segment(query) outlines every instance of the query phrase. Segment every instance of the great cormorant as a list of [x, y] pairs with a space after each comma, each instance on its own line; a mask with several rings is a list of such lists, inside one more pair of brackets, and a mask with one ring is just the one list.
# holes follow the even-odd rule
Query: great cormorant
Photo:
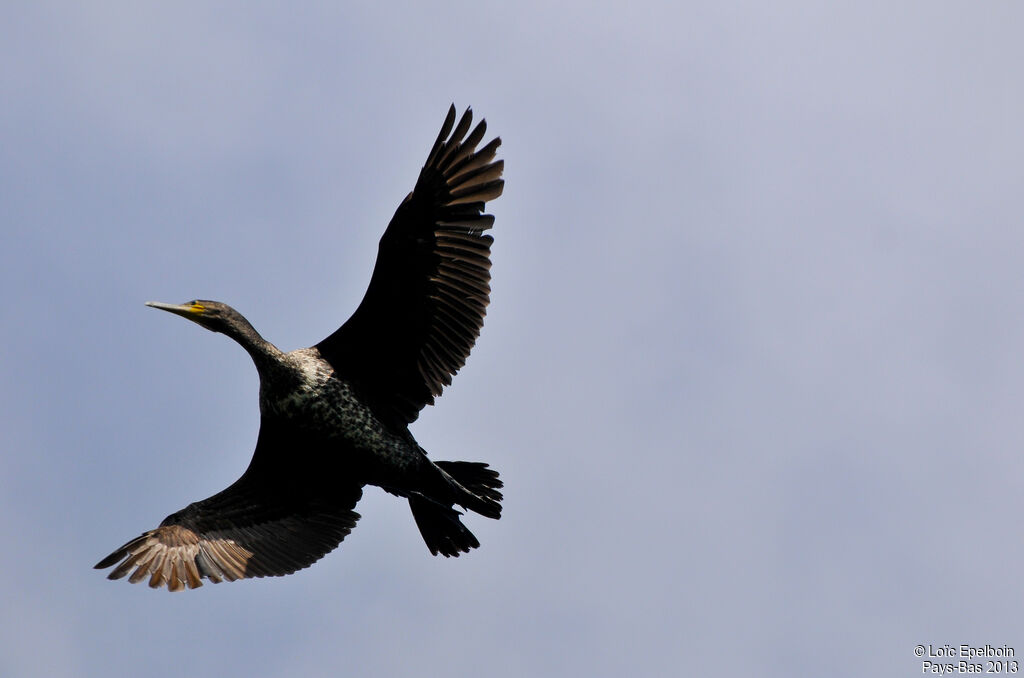
[[311, 347], [285, 353], [263, 338], [240, 313], [220, 302], [197, 300], [181, 305], [148, 303], [235, 339], [251, 356], [260, 375], [260, 431], [251, 462], [242, 476], [225, 490], [170, 515], [157, 527], [126, 543], [96, 565], [97, 570], [117, 565], [108, 576], [175, 590], [201, 586], [203, 577], [213, 582], [288, 574], [309, 566], [339, 545], [360, 516], [353, 510], [367, 483], [408, 499], [414, 519], [432, 555], [456, 556], [480, 545], [460, 520], [456, 504], [488, 517], [499, 519], [502, 481], [485, 463], [431, 461], [407, 428], [426, 404], [431, 404], [465, 362], [480, 331], [489, 297], [491, 236], [484, 234], [495, 218], [483, 213], [485, 202], [502, 195], [503, 160], [495, 160], [499, 137], [476, 150], [487, 129], [483, 120], [471, 132], [472, 112], [468, 108], [458, 122], [452, 105], [412, 192], [401, 203], [380, 241], [375, 267], [366, 294], [351, 318], [326, 339]]

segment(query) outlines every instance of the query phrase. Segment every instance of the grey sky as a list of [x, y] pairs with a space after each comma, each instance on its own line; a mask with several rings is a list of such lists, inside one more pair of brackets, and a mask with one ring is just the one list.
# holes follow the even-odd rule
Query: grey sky
[[[0, 383], [1, 676], [446, 675], [454, 676], [911, 675], [921, 672], [915, 644], [1007, 644], [1024, 654], [1021, 517], [1024, 513], [1024, 314], [1022, 310], [1023, 7], [1018, 3], [467, 3], [338, 9], [333, 2], [306, 6], [36, 2], [0, 7], [0, 281], [6, 293]], [[299, 576], [211, 586], [176, 596], [105, 579], [90, 567], [114, 547], [235, 479], [249, 459], [258, 427], [256, 370], [231, 341], [141, 305], [145, 300], [221, 299], [240, 309], [267, 338], [286, 350], [316, 343], [349, 316], [365, 289], [382, 229], [413, 182], [449, 104], [472, 107], [504, 141], [506, 192], [489, 211], [496, 215], [492, 305], [480, 340], [462, 374], [412, 430], [434, 458], [484, 460], [499, 468], [507, 488], [503, 520], [467, 519], [484, 546], [457, 561], [430, 557], [404, 503], [371, 488], [359, 506], [361, 523], [339, 549]]]

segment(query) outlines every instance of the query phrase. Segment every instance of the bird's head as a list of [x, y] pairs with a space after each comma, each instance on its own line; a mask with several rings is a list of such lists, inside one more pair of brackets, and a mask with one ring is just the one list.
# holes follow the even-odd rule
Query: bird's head
[[154, 302], [146, 302], [147, 306], [170, 312], [188, 319], [211, 331], [222, 333], [233, 337], [253, 331], [249, 322], [237, 311], [226, 304], [220, 302], [207, 300], [195, 300], [179, 305]]

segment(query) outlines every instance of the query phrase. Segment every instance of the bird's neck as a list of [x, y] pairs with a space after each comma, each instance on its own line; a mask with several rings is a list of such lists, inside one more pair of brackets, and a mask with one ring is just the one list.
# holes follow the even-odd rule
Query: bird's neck
[[261, 376], [271, 371], [283, 361], [284, 353], [273, 344], [265, 339], [250, 325], [245, 327], [235, 328], [230, 332], [225, 332], [248, 352]]

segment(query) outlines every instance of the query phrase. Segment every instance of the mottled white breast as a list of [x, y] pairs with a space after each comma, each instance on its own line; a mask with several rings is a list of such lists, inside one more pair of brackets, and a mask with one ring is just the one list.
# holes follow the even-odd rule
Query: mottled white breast
[[262, 376], [260, 395], [261, 411], [287, 420], [294, 426], [328, 440], [333, 440], [367, 452], [386, 464], [388, 460], [403, 465], [409, 455], [418, 453], [418, 447], [409, 435], [390, 431], [356, 395], [350, 384], [338, 377], [329, 363], [322, 360], [314, 349], [302, 349], [286, 354], [286, 363], [277, 374]]

